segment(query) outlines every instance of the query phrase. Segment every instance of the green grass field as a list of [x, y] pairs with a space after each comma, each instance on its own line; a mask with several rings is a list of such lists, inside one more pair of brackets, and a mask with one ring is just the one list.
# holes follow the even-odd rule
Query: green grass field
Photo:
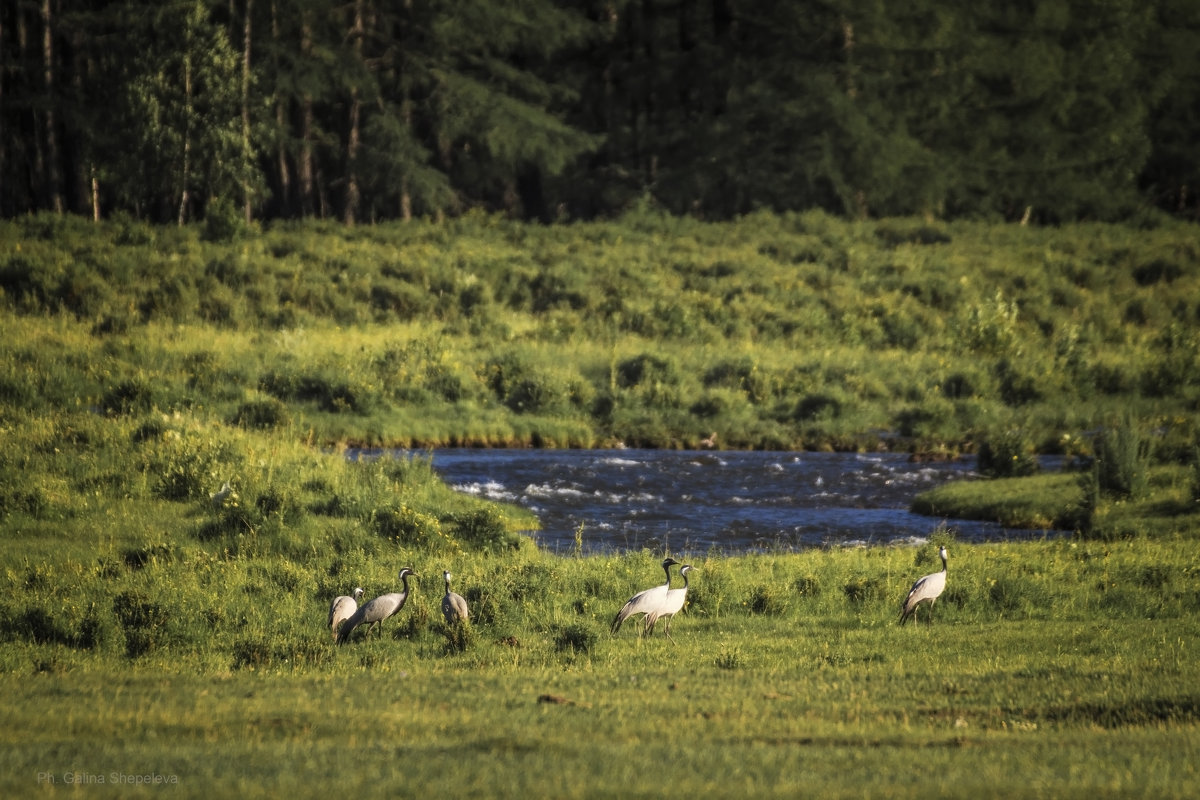
[[[0, 788], [7, 796], [75, 791], [65, 776], [101, 776], [107, 783], [87, 789], [100, 797], [128, 794], [111, 776], [162, 775], [179, 781], [170, 791], [187, 795], [314, 796], [335, 787], [358, 796], [659, 796], [663, 791], [754, 796], [1142, 796], [1189, 797], [1200, 789], [1195, 758], [1200, 714], [1200, 649], [1193, 631], [1200, 602], [1195, 563], [1181, 541], [1080, 542], [1061, 539], [1017, 545], [951, 545], [950, 582], [929, 623], [897, 625], [897, 603], [914, 577], [933, 570], [930, 548], [863, 549], [736, 557], [694, 557], [693, 604], [673, 625], [674, 645], [660, 635], [642, 639], [629, 625], [612, 637], [607, 622], [632, 589], [658, 580], [652, 556], [553, 558], [528, 551], [520, 565], [466, 557], [456, 569], [456, 586], [472, 600], [478, 618], [468, 637], [452, 639], [436, 609], [440, 580], [423, 581], [383, 637], [334, 646], [324, 625], [326, 599], [314, 590], [260, 600], [272, 610], [254, 623], [257, 634], [230, 638], [200, 622], [181, 622], [185, 640], [131, 659], [121, 652], [11, 640], [4, 643], [4, 764]], [[239, 564], [222, 584], [237, 594]], [[279, 644], [253, 650], [247, 642]]]
[[[1200, 275], [1194, 229], [1172, 223], [1150, 230], [1084, 225], [1047, 229], [899, 220], [847, 223], [821, 214], [757, 215], [719, 226], [645, 213], [609, 223], [528, 227], [489, 217], [351, 229], [290, 225], [220, 243], [193, 231], [38, 216], [0, 224], [0, 796], [389, 797], [1200, 797], [1198, 612]], [[930, 520], [927, 545], [745, 554], [670, 553], [695, 565], [687, 610], [672, 623], [675, 642], [608, 627], [628, 596], [663, 579], [657, 551], [586, 557], [540, 553], [522, 533], [537, 526], [529, 512], [454, 494], [422, 456], [350, 461], [348, 444], [690, 447], [715, 430], [723, 447], [902, 449], [933, 458], [975, 453], [999, 477], [936, 488], [913, 501]], [[329, 600], [361, 584], [369, 597], [391, 590], [402, 565], [420, 574], [408, 606], [375, 637], [335, 645], [325, 624]], [[950, 548], [949, 584], [927, 622], [898, 626], [899, 603], [914, 579], [939, 568], [936, 545]], [[992, 518], [1047, 534], [1024, 543], [964, 545], [940, 518]], [[468, 629], [445, 627], [438, 609], [444, 568], [473, 608]], [[1066, 455], [1075, 471], [1029, 475], [1035, 452]]]

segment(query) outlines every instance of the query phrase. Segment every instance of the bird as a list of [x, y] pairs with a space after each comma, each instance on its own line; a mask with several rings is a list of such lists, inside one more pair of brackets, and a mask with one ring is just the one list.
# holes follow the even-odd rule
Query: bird
[[717, 432], [712, 432], [709, 437], [701, 440], [699, 444], [701, 449], [716, 449], [717, 445], [717, 439], [718, 435]]
[[399, 578], [403, 585], [403, 591], [384, 594], [374, 598], [356, 610], [342, 625], [338, 638], [339, 643], [347, 642], [355, 628], [363, 624], [368, 625], [367, 636], [370, 632], [370, 626], [374, 625], [382, 638], [381, 623], [401, 610], [409, 596], [408, 577], [420, 577], [406, 566], [399, 571]]
[[947, 576], [947, 549], [943, 546], [938, 550], [943, 566], [941, 571], [921, 577], [913, 584], [902, 604], [902, 610], [899, 621], [901, 625], [905, 624], [909, 618], [914, 616], [918, 606], [928, 602], [931, 609], [935, 601], [945, 589]]
[[357, 611], [358, 601], [364, 593], [364, 589], [356, 586], [351, 596], [342, 595], [334, 598], [331, 604], [327, 623], [331, 629], [332, 636], [336, 640], [339, 627]]
[[225, 481], [219, 491], [210, 494], [210, 501], [213, 508], [218, 509], [222, 508], [225, 502], [230, 496], [235, 494], [229, 482]]
[[636, 615], [649, 613], [657, 609], [664, 599], [670, 587], [671, 576], [670, 571], [671, 566], [679, 563], [672, 558], [668, 557], [663, 560], [662, 565], [667, 577], [666, 583], [637, 593], [630, 598], [620, 610], [614, 619], [611, 628], [613, 634], [617, 633], [626, 619]]
[[442, 601], [442, 612], [448, 625], [468, 622], [469, 612], [465, 599], [460, 595], [450, 590], [451, 575], [450, 571], [444, 571], [443, 575], [445, 583], [445, 594]]
[[645, 627], [647, 633], [652, 633], [658, 620], [665, 618], [666, 622], [664, 632], [667, 638], [674, 642], [669, 632], [671, 623], [675, 614], [682, 610], [686, 602], [688, 587], [688, 573], [695, 569], [691, 564], [681, 566], [679, 572], [684, 582], [684, 586], [680, 588], [669, 589], [659, 609], [646, 614]]

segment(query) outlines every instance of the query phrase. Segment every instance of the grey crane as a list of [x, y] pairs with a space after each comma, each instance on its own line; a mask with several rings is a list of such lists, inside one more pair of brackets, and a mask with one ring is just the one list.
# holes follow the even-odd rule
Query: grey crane
[[237, 497], [229, 481], [225, 481], [220, 489], [216, 492], [210, 494], [210, 502], [213, 508], [218, 509], [223, 507], [226, 500], [231, 497]]
[[451, 575], [450, 571], [444, 571], [443, 575], [445, 583], [445, 594], [443, 598], [441, 608], [447, 624], [464, 623], [468, 621], [469, 615], [468, 605], [462, 596], [451, 591]]
[[352, 596], [342, 595], [334, 598], [331, 604], [327, 623], [331, 630], [332, 636], [336, 640], [339, 627], [358, 610], [358, 602], [365, 590], [361, 587], [356, 587], [353, 591]]
[[645, 619], [645, 632], [652, 634], [658, 620], [666, 618], [664, 633], [674, 644], [674, 641], [669, 632], [671, 623], [675, 614], [682, 610], [685, 604], [688, 590], [688, 573], [695, 569], [692, 565], [686, 564], [680, 567], [679, 573], [685, 583], [683, 587], [669, 589], [658, 609], [648, 612]]
[[670, 567], [679, 563], [672, 558], [668, 557], [663, 560], [662, 565], [667, 577], [666, 583], [637, 593], [630, 598], [620, 610], [614, 619], [611, 628], [612, 633], [616, 634], [627, 619], [640, 614], [647, 614], [657, 609], [664, 599], [670, 587], [671, 576]]
[[913, 584], [902, 605], [902, 610], [899, 621], [901, 625], [905, 624], [910, 617], [914, 617], [918, 606], [928, 603], [931, 611], [935, 601], [945, 589], [947, 576], [947, 552], [944, 546], [940, 548], [939, 553], [943, 566], [941, 571], [921, 577]]
[[355, 628], [364, 624], [368, 625], [367, 636], [370, 632], [370, 626], [374, 625], [382, 638], [381, 622], [401, 611], [409, 595], [408, 577], [420, 577], [406, 566], [399, 571], [399, 578], [403, 586], [403, 591], [384, 594], [373, 599], [357, 609], [352, 616], [343, 623], [338, 638], [339, 643], [347, 642]]

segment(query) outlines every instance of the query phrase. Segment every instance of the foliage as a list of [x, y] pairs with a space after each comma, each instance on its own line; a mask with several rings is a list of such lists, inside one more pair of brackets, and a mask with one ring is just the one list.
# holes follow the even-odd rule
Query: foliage
[[1034, 474], [1038, 471], [1039, 467], [1034, 446], [1025, 433], [1019, 430], [1008, 430], [988, 438], [981, 443], [978, 455], [978, 468], [981, 473], [994, 477], [1016, 477]]
[[46, 410], [77, 402], [139, 420], [199, 407], [238, 427], [308, 436], [319, 442], [410, 446], [484, 444], [695, 446], [715, 432], [722, 447], [874, 449], [884, 447], [953, 455], [988, 449], [1024, 472], [1032, 452], [1059, 451], [1090, 458], [1093, 427], [1128, 410], [1142, 429], [1157, 431], [1154, 458], [1186, 459], [1196, 437], [1197, 314], [1200, 286], [1192, 272], [1164, 267], [1200, 258], [1189, 228], [1166, 225], [1154, 231], [1091, 225], [1046, 229], [891, 220], [850, 224], [822, 214], [757, 214], [734, 223], [710, 224], [638, 211], [617, 222], [534, 227], [485, 216], [345, 230], [294, 224], [212, 241], [193, 229], [135, 229], [126, 221], [79, 227], [51, 216], [0, 225], [0, 303], [9, 322], [0, 395], [16, 408]]
[[[498, 210], [525, 220], [593, 219], [639, 208], [728, 220], [759, 211], [821, 209], [853, 219], [902, 215], [946, 219], [1119, 220], [1155, 226], [1161, 212], [1196, 215], [1197, 67], [1200, 20], [1188, 0], [1113, 0], [1092, 8], [1061, 0], [1040, 0], [1024, 9], [966, 7], [944, 2], [899, 5], [832, 0], [812, 8], [784, 0], [760, 0], [753, 5], [647, 0], [597, 5], [536, 0], [500, 5], [479, 0], [418, 4], [292, 0], [228, 5], [210, 0], [109, 0], [83, 8], [22, 2], [5, 10], [0, 35], [0, 217], [44, 211], [126, 215], [161, 223], [204, 218], [207, 239], [237, 238], [252, 216], [270, 223], [300, 218], [359, 222]], [[919, 224], [880, 231], [890, 245], [937, 242], [945, 231]], [[420, 301], [410, 293], [380, 291], [380, 303]], [[681, 316], [664, 321], [678, 332], [693, 323]], [[561, 275], [546, 270], [550, 300]]]
[[1121, 425], [1104, 429], [1097, 437], [1094, 466], [1097, 487], [1106, 495], [1120, 499], [1139, 498], [1143, 496], [1148, 486], [1149, 442], [1140, 436], [1131, 418], [1127, 415]]

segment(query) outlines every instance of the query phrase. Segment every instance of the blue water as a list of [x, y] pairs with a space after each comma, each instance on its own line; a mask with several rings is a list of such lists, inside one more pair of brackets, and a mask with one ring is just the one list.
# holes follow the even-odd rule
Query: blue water
[[959, 540], [972, 542], [1041, 537], [1045, 533], [1005, 529], [995, 524], [920, 516], [907, 510], [915, 494], [950, 481], [976, 479], [974, 459], [932, 464], [910, 463], [905, 454], [861, 454], [721, 451], [444, 449], [431, 451], [433, 469], [457, 491], [525, 506], [536, 514], [543, 528], [531, 534], [540, 545], [555, 552], [573, 551], [577, 529], [583, 524], [582, 545], [586, 553], [649, 549], [699, 553], [713, 548], [729, 553], [771, 549], [795, 550], [836, 545], [921, 543], [942, 524], [954, 529]]

